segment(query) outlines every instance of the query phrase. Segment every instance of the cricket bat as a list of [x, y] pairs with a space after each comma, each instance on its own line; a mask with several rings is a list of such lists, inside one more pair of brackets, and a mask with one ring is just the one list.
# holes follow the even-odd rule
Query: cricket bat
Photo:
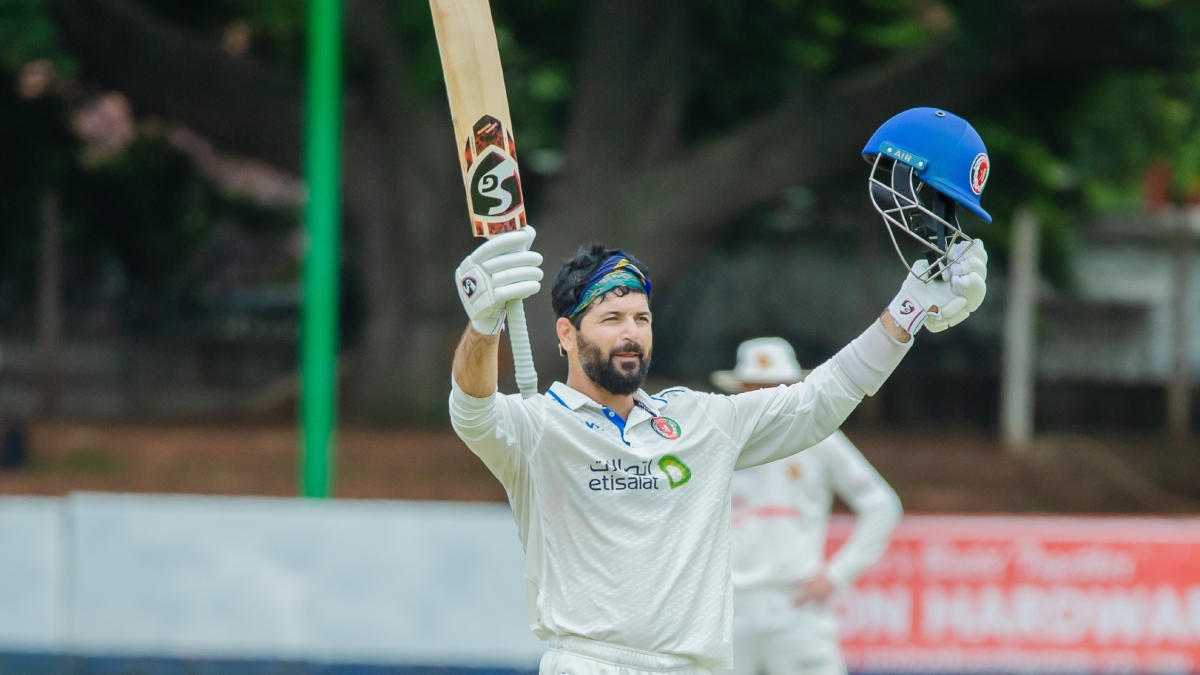
[[[429, 0], [448, 94], [456, 141], [474, 236], [486, 238], [526, 226], [526, 214], [504, 80], [492, 17], [488, 0]], [[537, 394], [537, 381], [522, 302], [517, 300], [506, 304], [507, 321], [514, 359], [515, 378], [522, 396], [528, 398]]]

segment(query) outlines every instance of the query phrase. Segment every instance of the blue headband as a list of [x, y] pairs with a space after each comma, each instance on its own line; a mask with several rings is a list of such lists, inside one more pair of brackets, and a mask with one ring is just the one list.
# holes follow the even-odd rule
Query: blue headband
[[614, 289], [620, 287], [627, 287], [643, 293], [650, 299], [651, 283], [648, 277], [620, 251], [617, 252], [605, 260], [591, 276], [580, 294], [578, 301], [562, 317], [570, 318], [582, 312], [595, 301]]

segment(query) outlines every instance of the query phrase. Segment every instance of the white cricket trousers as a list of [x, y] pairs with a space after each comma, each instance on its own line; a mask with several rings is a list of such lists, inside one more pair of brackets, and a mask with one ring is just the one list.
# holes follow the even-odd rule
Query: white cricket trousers
[[540, 662], [539, 675], [648, 675], [662, 673], [674, 675], [713, 675], [710, 670], [700, 667], [692, 659], [682, 656], [658, 654], [571, 636], [563, 637], [555, 636], [550, 639], [550, 648], [543, 656]]
[[807, 603], [798, 607], [794, 605], [795, 592], [789, 584], [735, 592], [734, 631], [734, 675], [847, 675], [847, 670], [840, 646], [836, 616], [831, 603]]

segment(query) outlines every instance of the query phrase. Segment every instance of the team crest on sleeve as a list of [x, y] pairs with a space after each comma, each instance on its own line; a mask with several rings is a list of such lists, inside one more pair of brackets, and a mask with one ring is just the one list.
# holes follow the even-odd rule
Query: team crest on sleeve
[[990, 162], [988, 156], [984, 153], [980, 153], [974, 160], [970, 172], [970, 185], [972, 190], [975, 195], [981, 195], [983, 191], [990, 173]]
[[680, 438], [682, 431], [680, 425], [674, 420], [668, 417], [662, 416], [651, 419], [652, 426], [657, 433], [664, 438], [672, 441]]

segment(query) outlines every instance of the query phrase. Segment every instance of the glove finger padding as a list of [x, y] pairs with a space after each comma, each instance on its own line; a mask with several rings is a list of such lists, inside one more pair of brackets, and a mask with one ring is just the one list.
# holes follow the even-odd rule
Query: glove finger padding
[[987, 269], [985, 264], [982, 260], [972, 257], [968, 257], [955, 263], [951, 268], [951, 273], [953, 277], [964, 276], [974, 273], [986, 280]]
[[955, 296], [938, 307], [937, 318], [945, 319], [957, 314], [967, 306], [968, 302], [966, 298], [959, 296]]
[[509, 284], [497, 288], [494, 294], [497, 302], [503, 306], [503, 304], [513, 300], [522, 300], [535, 294], [540, 290], [540, 283], [536, 281], [522, 281]]
[[541, 254], [531, 251], [519, 251], [501, 254], [480, 263], [482, 269], [491, 274], [495, 274], [503, 270], [521, 267], [539, 267], [543, 261]]
[[989, 258], [983, 241], [976, 238], [968, 252], [971, 256], [983, 262], [986, 267]]
[[963, 277], [955, 277], [953, 283], [955, 291], [967, 299], [966, 305], [968, 312], [973, 312], [977, 310], [982, 303], [986, 295], [986, 283], [979, 274], [973, 272]]
[[470, 259], [480, 266], [487, 261], [507, 253], [518, 251], [528, 250], [532, 243], [533, 235], [525, 233], [525, 229], [503, 233], [484, 242], [470, 255]]
[[929, 331], [935, 333], [945, 331], [949, 324], [944, 320], [930, 317], [925, 320], [923, 327]]
[[491, 275], [493, 287], [497, 289], [510, 284], [529, 281], [540, 282], [543, 277], [543, 272], [538, 267], [530, 266], [522, 266], [503, 270]]
[[979, 274], [986, 280], [988, 255], [981, 240], [976, 240], [972, 242], [961, 242], [952, 249], [951, 258], [955, 260], [952, 270], [953, 275], [963, 275], [969, 272], [973, 271]]

